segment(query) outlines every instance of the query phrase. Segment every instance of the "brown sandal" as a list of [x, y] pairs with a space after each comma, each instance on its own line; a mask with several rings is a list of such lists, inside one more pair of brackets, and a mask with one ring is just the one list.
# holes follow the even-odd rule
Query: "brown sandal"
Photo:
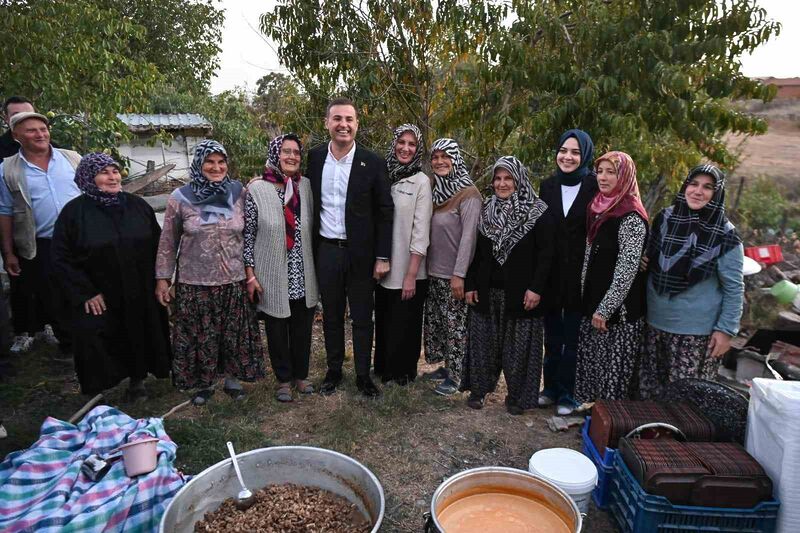
[[292, 401], [291, 388], [291, 383], [279, 383], [276, 393], [276, 400], [284, 403]]
[[297, 391], [301, 394], [307, 395], [314, 393], [314, 388], [311, 382], [307, 380], [304, 379], [300, 380], [295, 380], [294, 384]]

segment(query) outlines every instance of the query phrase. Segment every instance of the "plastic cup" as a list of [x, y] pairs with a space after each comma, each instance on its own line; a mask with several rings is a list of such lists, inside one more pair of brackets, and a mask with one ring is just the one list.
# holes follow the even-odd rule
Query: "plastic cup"
[[152, 472], [156, 468], [157, 462], [157, 446], [158, 438], [147, 438], [122, 445], [119, 449], [122, 453], [124, 467], [127, 475], [131, 477]]

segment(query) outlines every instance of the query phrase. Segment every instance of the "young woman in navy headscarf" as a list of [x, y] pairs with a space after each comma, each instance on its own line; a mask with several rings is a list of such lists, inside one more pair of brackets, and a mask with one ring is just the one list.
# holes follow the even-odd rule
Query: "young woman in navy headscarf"
[[544, 319], [545, 331], [544, 388], [539, 396], [539, 406], [547, 406], [557, 403], [559, 415], [569, 415], [576, 406], [574, 391], [581, 295], [580, 280], [586, 242], [586, 214], [588, 205], [598, 191], [596, 179], [592, 166], [594, 151], [593, 141], [587, 133], [578, 129], [571, 129], [562, 134], [556, 148], [556, 173], [541, 183], [540, 197], [549, 207], [556, 228], [555, 241], [555, 256], [549, 285], [552, 292], [546, 300], [552, 304]]

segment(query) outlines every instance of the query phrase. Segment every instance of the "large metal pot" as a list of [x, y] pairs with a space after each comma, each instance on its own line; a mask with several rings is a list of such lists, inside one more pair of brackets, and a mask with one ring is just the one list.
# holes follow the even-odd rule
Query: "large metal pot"
[[545, 504], [564, 519], [571, 532], [580, 533], [582, 526], [582, 516], [573, 500], [562, 490], [549, 482], [526, 471], [503, 467], [482, 467], [461, 472], [445, 480], [434, 493], [431, 502], [430, 513], [427, 517], [426, 532], [444, 532], [442, 526], [437, 517], [444, 508], [454, 501], [471, 494], [480, 493], [482, 488], [494, 492], [505, 489], [517, 494], [527, 494]]
[[[384, 515], [385, 500], [382, 487], [376, 476], [360, 463], [345, 455], [321, 448], [297, 446], [284, 446], [252, 450], [237, 456], [245, 483], [253, 491], [268, 485], [291, 483], [324, 489], [342, 497], [353, 503], [373, 524], [372, 533], [378, 532]], [[240, 489], [230, 458], [208, 468], [196, 476], [179, 491], [167, 508], [160, 524], [159, 533], [189, 533], [194, 531], [194, 524], [202, 518], [206, 512], [216, 510], [224, 500], [236, 496]]]

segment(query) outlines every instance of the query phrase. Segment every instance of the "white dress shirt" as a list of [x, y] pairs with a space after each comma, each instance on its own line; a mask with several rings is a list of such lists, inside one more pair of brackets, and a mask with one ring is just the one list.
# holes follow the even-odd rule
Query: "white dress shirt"
[[564, 217], [566, 217], [578, 194], [580, 190], [581, 183], [571, 186], [561, 185], [562, 202], [562, 206]]
[[322, 172], [320, 224], [320, 235], [325, 238], [347, 240], [345, 222], [345, 209], [349, 177], [356, 149], [355, 142], [349, 152], [338, 161], [331, 152], [331, 143], [329, 142], [327, 156], [325, 160]]

